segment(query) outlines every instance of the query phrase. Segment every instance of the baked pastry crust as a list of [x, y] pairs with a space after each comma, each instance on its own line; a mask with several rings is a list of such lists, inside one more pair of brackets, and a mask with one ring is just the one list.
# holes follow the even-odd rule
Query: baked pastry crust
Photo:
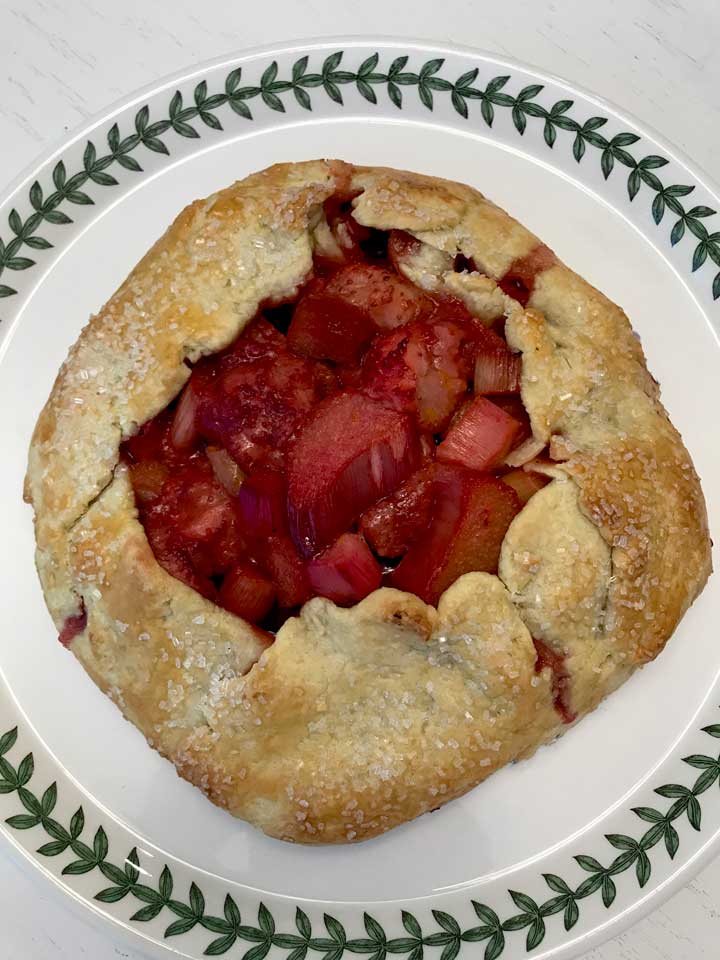
[[[539, 239], [471, 187], [390, 169], [354, 167], [334, 160], [273, 166], [185, 209], [81, 334], [63, 365], [32, 437], [25, 495], [35, 508], [38, 569], [48, 606], [58, 628], [84, 607], [88, 622], [70, 646], [89, 674], [156, 748], [216, 803], [276, 837], [307, 843], [352, 842], [372, 837], [464, 793], [510, 760], [527, 755], [566, 728], [554, 708], [550, 669], [536, 673], [535, 637], [566, 658], [569, 706], [579, 718], [661, 649], [710, 574], [710, 549], [704, 500], [691, 460], [662, 406], [638, 342], [623, 311], [557, 260], [537, 276], [527, 308], [506, 296], [496, 283], [514, 262], [536, 250]], [[268, 649], [261, 633], [167, 574], [155, 560], [141, 525], [118, 445], [175, 398], [190, 375], [185, 362], [222, 349], [252, 320], [261, 304], [292, 298], [311, 271], [313, 249], [329, 241], [321, 204], [337, 190], [352, 192], [355, 218], [364, 226], [410, 231], [423, 245], [404, 269], [411, 280], [428, 289], [448, 289], [481, 318], [506, 310], [508, 343], [522, 353], [522, 395], [538, 446], [550, 443], [552, 482], [533, 497], [512, 523], [503, 545], [498, 576], [467, 573], [445, 592], [436, 610], [410, 594], [383, 588], [349, 610], [317, 597], [285, 623]], [[458, 253], [475, 263], [477, 272], [454, 273], [451, 264]]]

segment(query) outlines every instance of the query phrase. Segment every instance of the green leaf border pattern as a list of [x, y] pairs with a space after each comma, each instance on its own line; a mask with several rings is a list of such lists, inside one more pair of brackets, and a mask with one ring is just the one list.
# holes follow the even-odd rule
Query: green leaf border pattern
[[[551, 895], [542, 903], [519, 891], [507, 891], [516, 910], [503, 920], [494, 908], [471, 900], [478, 924], [464, 930], [450, 913], [432, 910], [436, 928], [423, 930], [417, 918], [406, 910], [401, 911], [402, 934], [391, 936], [368, 912], [363, 915], [364, 935], [349, 938], [343, 923], [325, 913], [323, 932], [313, 931], [309, 917], [298, 905], [295, 916], [295, 930], [279, 933], [272, 912], [260, 901], [256, 919], [244, 922], [239, 907], [229, 892], [225, 897], [221, 915], [208, 912], [202, 890], [192, 881], [186, 894], [176, 891], [172, 870], [165, 864], [154, 886], [141, 881], [141, 864], [135, 847], [121, 861], [112, 862], [106, 831], [100, 825], [90, 837], [82, 807], [77, 808], [66, 827], [52, 816], [57, 800], [57, 784], [52, 783], [39, 795], [29, 788], [34, 775], [34, 756], [28, 752], [15, 767], [7, 757], [17, 742], [17, 727], [0, 736], [0, 794], [16, 793], [24, 811], [4, 820], [15, 831], [41, 828], [49, 839], [36, 849], [40, 857], [72, 856], [61, 870], [66, 877], [99, 871], [108, 883], [93, 896], [98, 902], [112, 904], [128, 897], [138, 909], [129, 917], [132, 922], [149, 922], [164, 912], [173, 918], [164, 931], [165, 939], [184, 934], [198, 926], [215, 935], [203, 952], [209, 956], [221, 956], [237, 944], [249, 945], [242, 960], [263, 960], [274, 946], [287, 952], [284, 960], [304, 960], [309, 953], [322, 955], [322, 960], [341, 960], [345, 954], [368, 954], [371, 960], [385, 960], [389, 953], [411, 960], [423, 960], [426, 948], [442, 948], [437, 960], [455, 960], [464, 943], [484, 943], [484, 960], [496, 960], [505, 950], [507, 935], [524, 931], [526, 952], [532, 951], [545, 939], [547, 918], [561, 915], [565, 932], [579, 923], [581, 902], [599, 893], [604, 907], [609, 910], [617, 896], [617, 877], [630, 873], [641, 890], [648, 883], [652, 872], [651, 851], [662, 843], [671, 861], [678, 852], [681, 838], [675, 823], [686, 818], [692, 830], [701, 831], [702, 813], [700, 798], [720, 779], [720, 756], [696, 754], [683, 758], [683, 762], [699, 772], [692, 786], [672, 783], [654, 789], [658, 796], [672, 801], [664, 812], [654, 807], [635, 807], [632, 812], [648, 827], [639, 839], [623, 834], [605, 835], [614, 857], [604, 865], [593, 856], [577, 855], [575, 861], [585, 877], [572, 883], [555, 874], [542, 874]], [[704, 733], [720, 739], [720, 723], [702, 728]]]
[[[709, 261], [720, 268], [720, 230], [709, 231], [706, 221], [718, 213], [703, 203], [686, 207], [683, 199], [694, 191], [694, 185], [664, 184], [656, 172], [669, 161], [655, 153], [637, 159], [629, 149], [642, 139], [636, 133], [620, 132], [608, 139], [601, 131], [608, 119], [597, 115], [580, 122], [569, 115], [575, 101], [564, 99], [547, 108], [536, 100], [544, 88], [541, 84], [526, 85], [514, 96], [507, 92], [510, 75], [496, 76], [482, 90], [474, 85], [480, 70], [473, 68], [452, 81], [439, 75], [446, 61], [439, 57], [425, 62], [417, 72], [407, 69], [409, 56], [397, 56], [385, 71], [379, 69], [379, 53], [367, 57], [355, 71], [342, 69], [343, 50], [326, 56], [318, 73], [309, 70], [310, 56], [300, 57], [292, 67], [289, 79], [280, 79], [278, 61], [272, 61], [255, 84], [242, 85], [243, 67], [234, 68], [226, 77], [223, 92], [210, 93], [204, 80], [195, 85], [191, 104], [186, 103], [179, 89], [171, 97], [166, 118], [152, 121], [147, 104], [136, 112], [133, 131], [122, 137], [117, 123], [106, 133], [107, 152], [88, 140], [81, 169], [69, 175], [61, 159], [52, 170], [52, 186], [33, 182], [28, 195], [32, 212], [24, 220], [14, 207], [7, 216], [12, 239], [0, 240], [0, 275], [32, 268], [36, 262], [25, 254], [26, 250], [42, 251], [53, 245], [37, 231], [43, 223], [61, 225], [73, 222], [66, 211], [74, 205], [91, 205], [94, 199], [83, 189], [91, 185], [110, 187], [119, 183], [108, 168], [142, 172], [136, 155], [141, 147], [158, 154], [170, 155], [166, 134], [172, 133], [185, 138], [199, 138], [198, 125], [217, 131], [223, 128], [217, 112], [226, 107], [242, 120], [252, 121], [251, 100], [281, 114], [287, 110], [283, 97], [293, 96], [302, 109], [312, 111], [311, 90], [322, 90], [336, 105], [344, 105], [342, 87], [353, 86], [364, 100], [375, 106], [382, 87], [395, 108], [403, 109], [405, 92], [414, 88], [423, 107], [432, 112], [436, 96], [449, 96], [454, 112], [468, 121], [472, 102], [479, 101], [482, 121], [491, 128], [498, 110], [508, 110], [518, 135], [524, 135], [528, 122], [542, 122], [545, 145], [554, 149], [560, 132], [571, 134], [574, 159], [580, 164], [590, 146], [596, 151], [605, 180], [622, 167], [627, 168], [627, 192], [631, 202], [645, 186], [652, 196], [650, 211], [656, 226], [673, 218], [669, 242], [674, 247], [687, 233], [696, 240], [691, 265], [693, 273]], [[0, 281], [0, 299], [14, 296], [18, 290]], [[720, 269], [711, 283], [713, 299], [720, 299]]]

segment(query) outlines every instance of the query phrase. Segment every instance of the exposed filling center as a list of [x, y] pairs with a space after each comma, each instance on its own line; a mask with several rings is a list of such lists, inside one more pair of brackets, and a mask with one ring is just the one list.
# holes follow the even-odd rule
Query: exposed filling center
[[[532, 433], [520, 396], [521, 358], [506, 345], [502, 315], [489, 325], [472, 316], [461, 300], [420, 289], [403, 276], [403, 265], [418, 251], [418, 240], [398, 231], [384, 233], [359, 226], [350, 214], [350, 205], [333, 199], [325, 205], [331, 244], [315, 257], [313, 275], [295, 303], [262, 310], [226, 350], [196, 363], [181, 396], [123, 445], [122, 455], [129, 468], [141, 520], [157, 560], [167, 571], [211, 600], [263, 629], [273, 631], [311, 597], [321, 596], [343, 605], [354, 604], [383, 584], [408, 591], [433, 604], [460, 575], [472, 571], [496, 572], [501, 544], [510, 523], [526, 501], [547, 481], [537, 473], [507, 466], [506, 457]], [[522, 303], [532, 290], [533, 270], [549, 264], [530, 258], [516, 262], [499, 286]], [[474, 264], [457, 257], [455, 270], [474, 269]]]

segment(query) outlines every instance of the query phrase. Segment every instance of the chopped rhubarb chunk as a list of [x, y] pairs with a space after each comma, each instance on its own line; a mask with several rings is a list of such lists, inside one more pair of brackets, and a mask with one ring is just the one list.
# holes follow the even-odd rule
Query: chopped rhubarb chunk
[[428, 603], [436, 604], [441, 594], [463, 574], [473, 571], [496, 572], [501, 545], [508, 527], [521, 505], [514, 491], [497, 479], [472, 473], [462, 468], [437, 464], [435, 468], [434, 499], [430, 524], [425, 534], [415, 541], [390, 577], [390, 585], [415, 594]]
[[275, 600], [275, 588], [256, 566], [247, 562], [239, 562], [230, 569], [224, 578], [219, 593], [219, 603], [234, 614], [252, 623], [256, 624], [268, 614]]
[[522, 306], [526, 305], [532, 293], [537, 275], [556, 264], [556, 258], [553, 252], [543, 244], [539, 244], [529, 254], [514, 261], [507, 272], [500, 280], [498, 284], [506, 294], [519, 302]]
[[512, 448], [522, 429], [521, 425], [499, 407], [482, 397], [475, 397], [460, 413], [449, 429], [444, 439], [437, 448], [437, 457], [439, 461], [457, 463], [478, 472], [490, 470], [499, 465]]
[[577, 716], [570, 707], [569, 674], [566, 666], [565, 657], [540, 640], [533, 638], [537, 656], [535, 672], [539, 674], [547, 667], [552, 671], [552, 685], [554, 700], [554, 706], [566, 724], [572, 723]]
[[332, 546], [308, 563], [308, 574], [314, 594], [329, 599], [338, 604], [352, 604], [361, 600], [380, 586], [382, 577], [382, 569], [372, 554], [362, 537], [356, 534], [345, 533]]
[[339, 299], [363, 312], [369, 321], [377, 328], [391, 329], [416, 320], [431, 313], [434, 305], [432, 300], [419, 289], [392, 271], [375, 264], [359, 264], [346, 267], [334, 274], [325, 286], [324, 291], [327, 296]]
[[287, 490], [284, 475], [273, 470], [258, 468], [248, 478], [239, 491], [237, 502], [238, 514], [242, 528], [250, 537], [261, 539], [276, 534], [287, 534]]
[[169, 475], [169, 468], [162, 462], [154, 459], [131, 463], [129, 467], [130, 479], [137, 498], [142, 502], [149, 502], [160, 495], [165, 481]]
[[502, 476], [502, 481], [512, 487], [515, 491], [522, 504], [526, 504], [532, 496], [546, 485], [549, 481], [549, 477], [533, 472], [525, 470], [521, 469], [515, 469]]
[[239, 466], [224, 449], [217, 447], [207, 447], [206, 453], [216, 478], [231, 496], [237, 496], [242, 485], [245, 475]]
[[421, 455], [419, 441], [409, 418], [356, 393], [341, 393], [324, 401], [303, 427], [291, 449], [288, 464], [289, 517], [292, 536], [302, 552], [309, 556], [333, 542], [371, 504], [394, 491], [420, 465]]
[[374, 505], [362, 515], [360, 522], [360, 530], [375, 552], [381, 557], [392, 558], [402, 556], [416, 539], [427, 529], [431, 513], [433, 498], [432, 467], [427, 467], [414, 474], [392, 494]]
[[63, 646], [68, 647], [76, 637], [85, 630], [87, 623], [87, 612], [83, 601], [81, 599], [80, 604], [80, 613], [66, 618], [58, 637], [59, 641]]
[[193, 446], [198, 436], [197, 423], [197, 417], [201, 399], [196, 382], [192, 376], [182, 392], [173, 420], [170, 433], [170, 438], [174, 447], [179, 450], [189, 449]]
[[318, 285], [302, 297], [297, 306], [288, 333], [288, 345], [293, 352], [301, 356], [341, 363], [356, 363], [378, 329], [368, 312], [355, 306], [341, 297], [327, 293], [322, 285]]
[[475, 363], [474, 384], [474, 391], [476, 395], [511, 393], [517, 393], [520, 389], [521, 367], [521, 356], [512, 353], [502, 338], [488, 329], [484, 342], [479, 345]]
[[260, 561], [275, 586], [279, 605], [284, 608], [300, 606], [312, 596], [312, 592], [305, 563], [299, 554], [293, 542], [288, 536], [269, 536], [260, 549]]

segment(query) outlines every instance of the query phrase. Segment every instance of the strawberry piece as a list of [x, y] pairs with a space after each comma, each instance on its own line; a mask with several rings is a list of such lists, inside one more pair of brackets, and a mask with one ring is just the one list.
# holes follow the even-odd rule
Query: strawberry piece
[[526, 306], [532, 293], [537, 275], [555, 264], [556, 258], [553, 252], [543, 244], [538, 244], [529, 254], [514, 261], [505, 275], [498, 281], [498, 285], [506, 294], [519, 302], [522, 306]]
[[497, 479], [472, 473], [462, 468], [437, 464], [435, 468], [434, 499], [430, 526], [425, 534], [415, 541], [390, 577], [391, 586], [416, 594], [427, 603], [436, 604], [441, 594], [464, 573], [475, 571], [496, 572], [501, 545], [508, 527], [521, 505], [514, 491]]
[[501, 477], [502, 481], [513, 488], [522, 504], [526, 504], [529, 500], [536, 492], [544, 487], [550, 481], [547, 476], [519, 468], [512, 470]]
[[500, 464], [510, 451], [521, 432], [523, 426], [503, 410], [483, 397], [474, 397], [463, 409], [450, 427], [444, 439], [437, 448], [437, 457], [439, 461], [457, 463], [478, 472], [490, 470]]
[[347, 262], [360, 261], [365, 259], [362, 247], [371, 237], [371, 230], [358, 223], [352, 215], [352, 206], [350, 200], [346, 197], [334, 196], [325, 201], [324, 208], [326, 219], [331, 231]]
[[338, 299], [362, 312], [370, 323], [376, 328], [391, 329], [416, 320], [431, 313], [434, 305], [432, 300], [422, 291], [399, 276], [395, 272], [378, 265], [368, 264], [358, 264], [343, 268], [333, 275], [324, 287], [325, 295]]
[[219, 594], [219, 603], [229, 611], [255, 625], [268, 614], [275, 600], [275, 589], [273, 585], [254, 564], [244, 561], [235, 564], [224, 577]]
[[546, 667], [550, 669], [552, 673], [553, 704], [565, 724], [572, 723], [576, 718], [577, 714], [573, 712], [570, 706], [569, 676], [564, 656], [556, 652], [541, 640], [533, 638], [537, 656], [535, 667], [536, 674], [540, 674]]
[[272, 535], [259, 548], [259, 559], [275, 586], [279, 605], [283, 608], [300, 606], [312, 596], [312, 592], [305, 563], [299, 554], [292, 540], [287, 535]]
[[80, 605], [80, 613], [66, 618], [58, 637], [59, 642], [68, 649], [74, 638], [84, 631], [87, 624], [87, 612], [84, 603], [81, 598]]
[[131, 463], [129, 467], [130, 479], [136, 496], [143, 504], [158, 497], [161, 493], [163, 485], [169, 474], [169, 468], [161, 461], [153, 459]]
[[328, 549], [308, 563], [308, 574], [314, 594], [329, 599], [338, 604], [349, 605], [361, 600], [379, 587], [382, 579], [382, 570], [363, 539], [357, 534], [345, 533]]
[[304, 426], [292, 447], [288, 461], [288, 502], [291, 535], [304, 555], [311, 555], [331, 543], [371, 504], [392, 492], [419, 466], [421, 457], [419, 442], [409, 418], [355, 393], [340, 393], [324, 401]]
[[288, 333], [288, 345], [293, 352], [301, 356], [347, 364], [357, 362], [377, 330], [372, 318], [366, 310], [361, 309], [339, 296], [326, 292], [325, 284], [317, 284], [298, 301]]
[[256, 539], [263, 539], [274, 534], [287, 534], [287, 491], [285, 478], [279, 472], [273, 470], [258, 468], [248, 478], [239, 490], [237, 502], [238, 515], [243, 529], [248, 535]]
[[416, 472], [392, 494], [374, 505], [362, 515], [360, 522], [360, 531], [376, 553], [381, 557], [392, 558], [402, 556], [416, 539], [428, 528], [433, 500], [432, 466]]

